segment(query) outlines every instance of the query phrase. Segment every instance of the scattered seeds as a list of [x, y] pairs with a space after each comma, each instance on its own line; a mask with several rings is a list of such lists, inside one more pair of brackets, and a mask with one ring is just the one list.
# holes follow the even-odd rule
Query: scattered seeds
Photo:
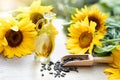
[[40, 75], [43, 77], [44, 75], [45, 74]]
[[42, 72], [43, 70], [44, 69], [39, 70]]
[[[49, 74], [54, 76], [56, 79], [56, 77], [60, 78], [61, 77], [65, 77], [67, 72], [68, 74], [71, 70], [72, 71], [78, 72], [77, 67], [65, 67], [63, 66], [66, 62], [74, 60], [78, 60], [77, 59], [69, 58], [63, 61], [65, 62], [61, 63], [60, 61], [58, 61], [55, 63], [54, 64], [51, 60], [49, 64], [41, 64], [41, 68], [43, 68], [39, 71], [44, 72], [44, 70], [50, 71]], [[44, 76], [43, 72], [41, 76]], [[81, 60], [83, 59], [78, 59]], [[52, 71], [52, 72], [51, 73], [51, 71]]]
[[53, 74], [53, 72], [48, 73], [51, 74]]
[[49, 72], [51, 69], [50, 65], [47, 69]]

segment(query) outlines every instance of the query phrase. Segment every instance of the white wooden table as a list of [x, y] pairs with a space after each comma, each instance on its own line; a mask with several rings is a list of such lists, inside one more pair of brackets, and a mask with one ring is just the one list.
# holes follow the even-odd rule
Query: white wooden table
[[[79, 73], [75, 72], [72, 72], [72, 71], [65, 76], [66, 77], [60, 78], [54, 78], [54, 76], [48, 75], [48, 73], [46, 70], [45, 75], [47, 76], [42, 77], [41, 75], [40, 68], [40, 64], [37, 64], [34, 60], [34, 54], [30, 55], [20, 58], [16, 58], [16, 57], [12, 59], [8, 59], [4, 58], [3, 57], [2, 53], [0, 56], [0, 80], [107, 80], [107, 78], [105, 74], [103, 72], [106, 67], [108, 67], [107, 64], [98, 64], [91, 67], [81, 67], [77, 70], [79, 70]], [[55, 62], [61, 59], [61, 57], [67, 54], [68, 54], [68, 52], [66, 48], [65, 47], [65, 42], [66, 38], [65, 34], [64, 34], [62, 29], [63, 29], [62, 25], [64, 22], [64, 20], [58, 19], [56, 20], [55, 20], [53, 24], [54, 24], [59, 32], [59, 33], [56, 38], [56, 42], [54, 51], [51, 56], [51, 60], [54, 62]], [[4, 13], [4, 17], [6, 17], [5, 15]], [[2, 15], [3, 17], [3, 14]]]

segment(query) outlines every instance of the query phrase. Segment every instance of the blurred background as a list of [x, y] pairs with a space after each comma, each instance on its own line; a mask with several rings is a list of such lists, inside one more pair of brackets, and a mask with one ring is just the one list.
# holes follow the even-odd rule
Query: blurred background
[[[71, 20], [70, 19], [71, 14], [73, 14], [75, 10], [75, 8], [79, 8], [79, 9], [83, 7], [85, 5], [89, 6], [90, 5], [94, 4], [98, 6], [101, 11], [107, 13], [112, 17], [120, 21], [120, 0], [114, 1], [116, 0], [41, 0], [41, 5], [52, 5], [54, 7], [53, 12], [55, 12], [56, 13], [58, 18], [63, 18], [67, 20]], [[35, 0], [0, 0], [0, 12], [2, 12], [14, 10], [20, 7], [30, 6], [29, 5]]]
[[[57, 7], [62, 8], [63, 6], [61, 5], [67, 6], [65, 5], [70, 5], [76, 7], [80, 7], [85, 4], [88, 3], [86, 4], [90, 3], [89, 4], [97, 2], [99, 0], [41, 0], [43, 5], [54, 5], [55, 8], [59, 8]], [[0, 11], [6, 11], [10, 10], [15, 9], [22, 6], [27, 6], [31, 4], [33, 2], [31, 1], [35, 1], [33, 0], [0, 0]]]
[[31, 4], [33, 0], [0, 0], [0, 12], [8, 11], [13, 10], [19, 8], [17, 7], [27, 6]]
[[42, 5], [53, 5], [54, 9], [53, 8], [53, 12], [57, 13], [57, 17], [62, 18], [60, 17], [67, 19], [65, 20], [69, 20], [70, 16], [70, 14], [73, 14], [75, 9], [76, 8], [80, 8], [84, 6], [85, 5], [90, 5], [98, 2], [98, 0], [42, 0]]

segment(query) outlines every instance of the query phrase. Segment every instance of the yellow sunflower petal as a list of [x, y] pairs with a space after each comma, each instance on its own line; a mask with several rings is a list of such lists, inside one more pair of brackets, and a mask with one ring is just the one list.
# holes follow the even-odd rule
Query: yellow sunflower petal
[[73, 49], [71, 48], [79, 47], [77, 43], [77, 45], [69, 43], [65, 46], [69, 49]]
[[104, 70], [104, 73], [108, 75], [108, 80], [120, 80], [120, 69], [108, 68]]
[[94, 44], [92, 42], [89, 48], [89, 53], [92, 54], [93, 46]]
[[120, 68], [120, 56], [119, 58], [120, 54], [120, 50], [118, 49], [119, 45], [117, 48], [112, 51], [112, 55], [111, 55], [113, 58], [113, 63], [111, 64], [110, 65], [115, 68]]
[[95, 31], [95, 29], [96, 23], [92, 21], [90, 21], [90, 26], [92, 31], [93, 30], [94, 33]]
[[33, 24], [28, 18], [24, 18], [26, 19], [21, 19], [23, 20], [19, 21], [20, 22], [16, 24], [20, 27], [20, 29], [23, 31], [31, 31], [35, 30], [35, 24]]
[[78, 42], [80, 41], [75, 38], [70, 38], [69, 40], [68, 38], [66, 42], [73, 43], [80, 43]]
[[[25, 49], [29, 49], [31, 51], [35, 50], [34, 49], [34, 44], [33, 46], [34, 42], [34, 37], [33, 40], [29, 39], [25, 39], [23, 44], [22, 44]], [[29, 41], [29, 42], [28, 43], [28, 41]]]
[[116, 48], [116, 49], [120, 51], [120, 46], [119, 44]]
[[7, 40], [5, 39], [7, 38], [3, 38], [1, 41], [1, 44], [5, 46], [9, 45], [8, 44]]
[[[83, 23], [83, 24], [88, 26], [89, 25], [89, 21], [87, 15], [82, 23]], [[91, 21], [90, 24], [92, 23]], [[93, 25], [92, 24], [92, 26], [93, 26]]]
[[3, 47], [0, 43], [0, 54], [2, 52], [4, 48]]
[[100, 35], [95, 35], [96, 40], [95, 38], [94, 42], [97, 46], [101, 46], [102, 48], [102, 42], [100, 40], [102, 39], [98, 36]]
[[8, 17], [8, 22], [12, 25], [10, 26], [15, 25], [16, 25], [16, 21], [17, 22], [14, 18], [10, 17]]
[[[20, 53], [20, 52], [16, 50], [17, 51], [13, 54], [16, 56], [20, 58], [21, 57], [23, 53]], [[22, 51], [21, 50], [21, 52], [22, 52]]]
[[79, 54], [83, 54], [87, 52], [88, 48], [85, 48], [83, 49], [80, 50], [79, 48]]
[[28, 55], [32, 53], [28, 48], [21, 46], [17, 49], [17, 50], [15, 54], [17, 57], [20, 57]]
[[9, 47], [5, 47], [4, 52], [4, 56], [8, 58], [13, 58], [14, 56], [14, 50], [12, 49], [8, 46]]
[[26, 37], [29, 37], [27, 38], [31, 37], [31, 38], [36, 36], [37, 34], [37, 32], [35, 31], [31, 31], [33, 32], [23, 32], [25, 36], [26, 34]]
[[30, 7], [32, 9], [30, 10], [38, 9], [41, 4], [41, 0], [37, 0], [33, 2]]

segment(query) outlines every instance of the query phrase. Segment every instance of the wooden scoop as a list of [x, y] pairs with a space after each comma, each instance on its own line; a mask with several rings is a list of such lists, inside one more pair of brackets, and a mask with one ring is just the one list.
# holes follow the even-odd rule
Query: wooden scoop
[[[95, 62], [98, 63], [112, 63], [113, 61], [113, 57], [94, 57], [90, 54], [84, 54], [82, 55], [67, 55], [63, 57], [62, 57], [61, 61], [63, 62], [63, 66], [92, 66]], [[68, 59], [73, 59], [75, 60], [65, 61]]]

